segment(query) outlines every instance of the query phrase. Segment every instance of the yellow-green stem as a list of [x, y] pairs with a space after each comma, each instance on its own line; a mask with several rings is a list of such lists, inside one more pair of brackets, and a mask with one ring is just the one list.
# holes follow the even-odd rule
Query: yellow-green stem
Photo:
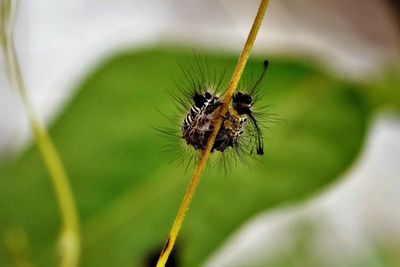
[[16, 90], [21, 100], [28, 117], [29, 123], [35, 140], [51, 179], [57, 200], [62, 220], [62, 227], [60, 235], [60, 250], [61, 254], [60, 267], [74, 267], [78, 266], [80, 254], [80, 243], [79, 220], [72, 191], [71, 190], [67, 174], [57, 151], [45, 127], [41, 125], [34, 113], [28, 98], [15, 51], [12, 35], [12, 16], [11, 12], [12, 6], [10, 0], [3, 0], [1, 3], [1, 23], [0, 27], [1, 39], [1, 43], [4, 53], [6, 66], [12, 87]]
[[213, 123], [214, 129], [207, 143], [206, 147], [202, 152], [200, 156], [186, 192], [183, 199], [165, 244], [158, 261], [157, 267], [164, 267], [172, 250], [192, 199], [209, 158], [211, 150], [215, 141], [218, 132], [222, 124], [223, 115], [226, 113], [231, 101], [232, 96], [236, 89], [246, 64], [259, 29], [269, 2], [268, 0], [262, 0], [248, 37], [238, 61], [226, 92], [223, 98], [223, 103], [219, 110], [215, 120]]

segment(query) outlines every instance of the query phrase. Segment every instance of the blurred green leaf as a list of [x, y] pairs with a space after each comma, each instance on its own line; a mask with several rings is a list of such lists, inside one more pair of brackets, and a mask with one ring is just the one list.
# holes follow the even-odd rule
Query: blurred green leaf
[[[178, 62], [194, 58], [186, 49], [154, 49], [122, 54], [110, 59], [93, 71], [81, 85], [73, 99], [50, 130], [70, 177], [83, 222], [83, 256], [81, 266], [140, 266], [149, 253], [163, 244], [185, 190], [191, 170], [185, 173], [185, 166], [177, 167], [169, 164], [170, 157], [160, 151], [166, 141], [159, 137], [150, 126], [162, 126], [169, 123], [156, 109], [173, 114], [174, 104], [166, 90], [174, 90], [174, 80], [182, 77]], [[349, 83], [341, 82], [313, 68], [296, 62], [272, 58], [265, 83], [266, 91], [263, 104], [271, 104], [271, 112], [276, 114], [283, 122], [270, 124], [266, 132], [265, 155], [260, 162], [255, 161], [251, 167], [236, 166], [225, 176], [212, 169], [208, 170], [202, 180], [177, 243], [178, 256], [184, 266], [198, 266], [238, 227], [250, 217], [265, 209], [288, 202], [300, 201], [332, 182], [350, 166], [362, 146], [370, 113], [369, 107], [361, 89]], [[54, 266], [56, 260], [54, 244], [59, 223], [56, 206], [47, 175], [35, 146], [30, 146], [14, 160], [6, 163], [0, 168], [0, 231], [19, 225], [28, 233], [33, 257], [37, 266]], [[234, 67], [236, 55], [208, 54], [209, 65]], [[262, 59], [251, 60], [245, 71], [257, 75], [262, 69]], [[0, 266], [5, 262], [4, 248], [0, 257]]]

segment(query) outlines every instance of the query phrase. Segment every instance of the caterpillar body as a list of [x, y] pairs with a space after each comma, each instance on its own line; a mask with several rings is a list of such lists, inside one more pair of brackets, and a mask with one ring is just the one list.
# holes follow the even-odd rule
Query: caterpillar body
[[[173, 119], [180, 121], [178, 131], [174, 130], [161, 130], [164, 134], [166, 133], [170, 136], [175, 136], [179, 139], [185, 141], [185, 153], [178, 152], [177, 158], [180, 163], [188, 160], [188, 164], [191, 162], [197, 151], [202, 151], [206, 146], [209, 138], [214, 128], [213, 124], [215, 120], [222, 102], [219, 93], [224, 86], [224, 74], [220, 75], [214, 70], [210, 70], [207, 63], [203, 65], [198, 60], [196, 65], [190, 69], [182, 68], [185, 78], [184, 82], [178, 83], [178, 92], [169, 92], [177, 101], [179, 109], [183, 114], [176, 117]], [[259, 86], [265, 74], [269, 64], [266, 59], [261, 76], [252, 86], [242, 87], [233, 96], [227, 112], [223, 115], [221, 127], [218, 132], [214, 143], [211, 152], [218, 151], [225, 160], [227, 154], [233, 155], [235, 159], [238, 159], [247, 164], [246, 155], [253, 155], [255, 150], [257, 155], [264, 155], [264, 147], [262, 125], [259, 121], [259, 113], [253, 111], [254, 105], [259, 98]], [[176, 152], [177, 144], [175, 143], [170, 145], [168, 150], [172, 150]]]

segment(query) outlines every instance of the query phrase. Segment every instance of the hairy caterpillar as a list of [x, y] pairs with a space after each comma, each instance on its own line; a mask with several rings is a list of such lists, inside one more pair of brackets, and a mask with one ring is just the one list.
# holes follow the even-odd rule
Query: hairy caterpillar
[[[171, 142], [166, 150], [176, 152], [178, 147], [184, 148], [177, 155], [176, 160], [180, 163], [187, 162], [187, 167], [205, 147], [213, 128], [213, 123], [218, 110], [222, 103], [219, 93], [226, 85], [225, 78], [225, 73], [211, 69], [206, 59], [202, 61], [196, 58], [196, 64], [187, 68], [181, 67], [184, 77], [183, 81], [176, 83], [178, 90], [169, 94], [175, 99], [180, 114], [169, 118], [174, 124], [174, 128], [158, 129], [170, 138]], [[260, 98], [259, 89], [268, 67], [269, 62], [265, 60], [262, 72], [258, 80], [251, 86], [240, 86], [239, 90], [233, 95], [232, 102], [223, 118], [223, 122], [213, 145], [212, 152], [217, 151], [220, 155], [222, 165], [226, 168], [227, 161], [231, 158], [248, 164], [247, 156], [264, 155], [264, 147], [262, 125], [263, 115], [253, 111], [254, 105]]]

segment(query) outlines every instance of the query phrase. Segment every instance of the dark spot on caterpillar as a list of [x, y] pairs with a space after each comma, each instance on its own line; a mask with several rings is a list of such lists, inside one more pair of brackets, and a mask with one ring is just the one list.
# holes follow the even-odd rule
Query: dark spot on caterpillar
[[206, 98], [204, 96], [197, 93], [196, 92], [193, 98], [196, 107], [201, 108], [204, 104], [206, 102]]
[[205, 95], [204, 95], [207, 100], [209, 100], [213, 97], [212, 96], [209, 92], [206, 92]]

